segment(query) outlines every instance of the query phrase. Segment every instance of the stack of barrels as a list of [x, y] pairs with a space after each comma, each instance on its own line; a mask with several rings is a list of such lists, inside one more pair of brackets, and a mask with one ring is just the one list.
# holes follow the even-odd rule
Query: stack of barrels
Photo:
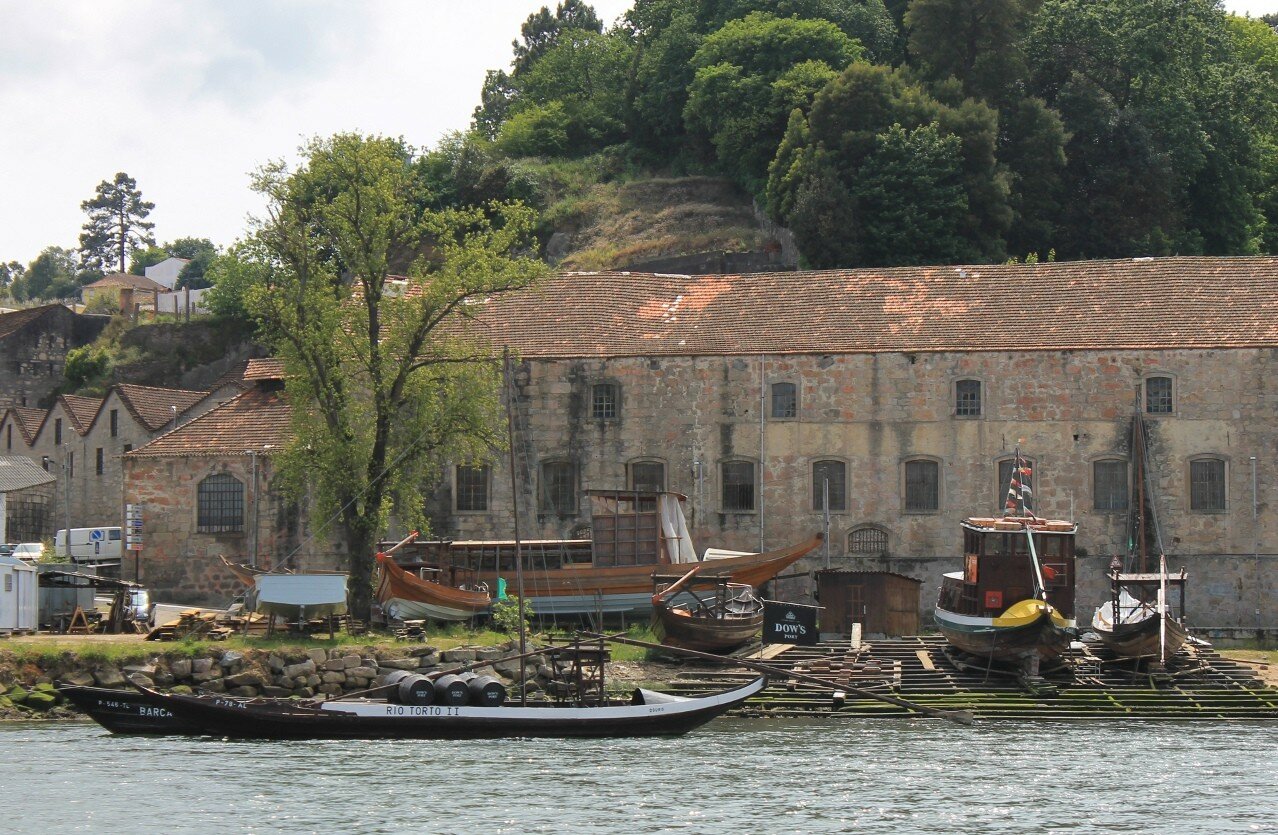
[[435, 704], [450, 706], [498, 707], [503, 704], [507, 696], [506, 689], [499, 680], [492, 676], [479, 676], [473, 673], [449, 674], [433, 679], [425, 675], [399, 670], [386, 675], [385, 685], [390, 687], [389, 699], [405, 705], [422, 706]]

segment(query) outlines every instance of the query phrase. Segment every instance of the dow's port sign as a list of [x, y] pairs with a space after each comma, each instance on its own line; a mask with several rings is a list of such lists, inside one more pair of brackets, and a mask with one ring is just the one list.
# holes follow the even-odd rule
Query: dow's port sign
[[818, 643], [819, 635], [817, 624], [819, 606], [772, 601], [764, 601], [763, 643], [813, 645]]

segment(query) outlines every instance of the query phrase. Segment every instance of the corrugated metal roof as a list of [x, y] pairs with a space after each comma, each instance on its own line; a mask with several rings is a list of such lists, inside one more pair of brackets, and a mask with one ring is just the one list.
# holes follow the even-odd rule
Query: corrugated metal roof
[[36, 464], [31, 459], [21, 456], [0, 456], [0, 492], [15, 492], [50, 483], [56, 481], [55, 477]]

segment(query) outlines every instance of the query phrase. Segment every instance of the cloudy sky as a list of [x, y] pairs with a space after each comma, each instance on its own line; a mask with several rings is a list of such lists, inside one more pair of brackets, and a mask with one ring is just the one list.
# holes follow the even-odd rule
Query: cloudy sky
[[[84, 217], [79, 207], [100, 181], [124, 170], [136, 179], [146, 199], [157, 204], [151, 215], [159, 241], [198, 235], [225, 246], [244, 231], [245, 217], [259, 206], [248, 188], [248, 172], [267, 160], [290, 156], [304, 138], [347, 130], [402, 136], [417, 146], [433, 145], [444, 132], [466, 128], [486, 69], [507, 66], [521, 20], [548, 0], [127, 0], [0, 0], [0, 261], [30, 261], [45, 245], [75, 246]], [[1278, 10], [1278, 0], [1226, 0], [1230, 10], [1255, 14]], [[630, 7], [630, 0], [592, 0], [602, 19], [610, 22]]]

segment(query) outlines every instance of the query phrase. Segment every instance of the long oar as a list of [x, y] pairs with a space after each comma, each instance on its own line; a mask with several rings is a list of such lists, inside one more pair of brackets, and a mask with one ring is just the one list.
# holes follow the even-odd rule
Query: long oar
[[925, 715], [949, 720], [960, 724], [971, 725], [975, 720], [970, 710], [942, 710], [891, 696], [800, 673], [782, 668], [738, 658], [725, 659], [723, 656], [617, 636], [607, 636], [591, 633], [586, 633], [592, 637], [639, 647], [674, 652], [698, 658], [722, 662], [727, 660], [745, 667], [779, 678], [790, 678], [852, 693], [862, 697], [895, 705]]

